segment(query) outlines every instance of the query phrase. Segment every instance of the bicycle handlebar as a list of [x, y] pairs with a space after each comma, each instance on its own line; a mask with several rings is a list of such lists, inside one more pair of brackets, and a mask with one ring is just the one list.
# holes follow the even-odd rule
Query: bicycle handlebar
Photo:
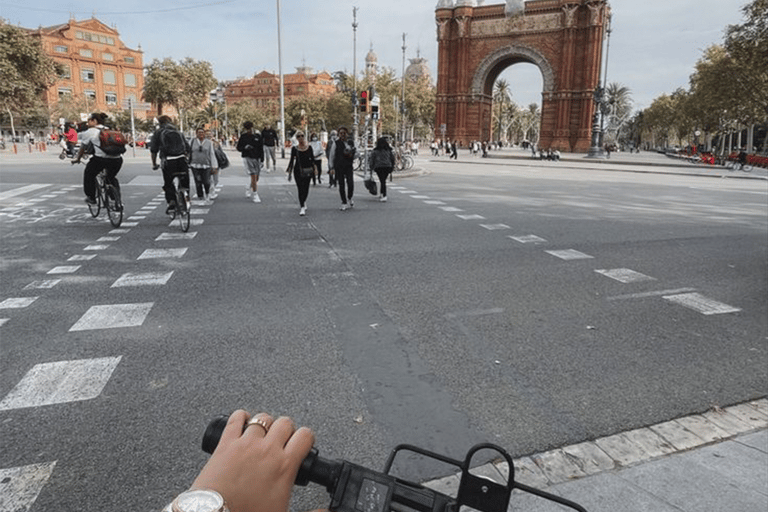
[[[361, 510], [368, 512], [458, 512], [461, 506], [468, 506], [482, 512], [506, 512], [514, 488], [560, 504], [580, 512], [587, 512], [582, 506], [568, 500], [514, 481], [514, 467], [510, 455], [501, 447], [488, 443], [476, 445], [470, 449], [462, 462], [410, 445], [399, 445], [392, 450], [382, 473], [344, 460], [331, 460], [320, 457], [317, 449], [313, 448], [302, 463], [295, 481], [295, 485], [304, 486], [311, 482], [325, 487], [332, 499], [328, 507], [332, 512], [357, 512]], [[396, 456], [401, 451], [410, 451], [461, 468], [461, 475], [458, 493], [455, 498], [425, 487], [419, 484], [394, 477], [389, 473]], [[508, 463], [510, 477], [505, 485], [471, 474], [469, 466], [475, 453], [485, 448], [498, 452]], [[209, 424], [203, 436], [202, 449], [209, 454], [213, 454], [229, 417], [224, 415], [213, 419]]]

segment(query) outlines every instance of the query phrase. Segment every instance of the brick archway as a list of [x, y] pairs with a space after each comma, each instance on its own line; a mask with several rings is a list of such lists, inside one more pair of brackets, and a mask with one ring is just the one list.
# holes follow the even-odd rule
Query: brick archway
[[606, 0], [533, 0], [525, 3], [524, 14], [508, 19], [504, 13], [504, 5], [472, 6], [469, 2], [460, 0], [456, 6], [448, 7], [442, 1], [436, 12], [439, 45], [436, 117], [436, 136], [467, 143], [472, 140], [491, 140], [492, 89], [496, 79], [504, 69], [516, 63], [527, 62], [536, 65], [542, 73], [543, 83], [541, 107], [542, 117], [539, 146], [543, 148], [556, 148], [562, 151], [586, 152], [590, 146], [592, 119], [594, 112], [593, 92], [599, 83], [603, 36], [610, 9]]

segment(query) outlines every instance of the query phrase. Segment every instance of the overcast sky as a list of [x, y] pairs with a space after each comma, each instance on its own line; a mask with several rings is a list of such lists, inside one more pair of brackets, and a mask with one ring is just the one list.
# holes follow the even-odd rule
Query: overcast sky
[[[131, 48], [142, 47], [145, 63], [168, 57], [178, 60], [188, 57], [211, 62], [218, 80], [228, 80], [265, 70], [278, 73], [277, 0], [123, 0], [119, 2], [55, 0], [0, 0], [0, 17], [27, 28], [65, 23], [72, 15], [79, 20], [94, 16], [118, 30], [124, 43]], [[353, 50], [352, 7], [357, 6], [357, 71], [363, 70], [365, 57], [372, 46], [380, 65], [395, 69], [398, 77], [402, 69], [402, 34], [406, 33], [406, 60], [420, 55], [428, 60], [434, 79], [437, 61], [437, 49], [434, 13], [437, 0], [281, 0], [282, 52], [283, 73], [288, 73], [304, 63], [316, 70], [353, 72]], [[618, 82], [630, 88], [637, 109], [647, 107], [655, 97], [688, 86], [688, 78], [705, 47], [722, 42], [725, 26], [742, 22], [741, 8], [748, 0], [611, 0], [613, 22], [608, 65], [608, 82]], [[502, 76], [512, 84], [513, 99], [520, 104], [541, 103], [542, 79], [537, 67], [520, 64], [507, 69]], [[503, 3], [486, 0], [486, 4]]]

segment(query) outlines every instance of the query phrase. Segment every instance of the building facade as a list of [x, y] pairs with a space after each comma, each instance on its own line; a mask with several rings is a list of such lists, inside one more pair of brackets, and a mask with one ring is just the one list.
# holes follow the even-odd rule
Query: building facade
[[69, 96], [75, 99], [84, 99], [85, 112], [119, 110], [128, 98], [135, 102], [141, 102], [144, 83], [143, 74], [143, 53], [140, 48], [136, 50], [127, 47], [122, 42], [117, 31], [94, 18], [82, 21], [71, 19], [65, 24], [29, 30], [30, 35], [40, 39], [45, 53], [62, 66], [63, 71], [54, 85], [49, 88], [44, 98], [48, 106], [53, 106], [62, 98]]
[[[258, 108], [267, 109], [274, 115], [279, 115], [280, 91], [280, 76], [263, 70], [252, 78], [235, 80], [226, 84], [224, 96], [230, 105], [242, 101], [252, 101]], [[333, 77], [325, 71], [316, 74], [312, 74], [312, 69], [307, 67], [298, 67], [296, 73], [290, 74], [284, 74], [285, 102], [289, 102], [293, 99], [306, 96], [322, 96], [327, 97], [333, 94], [336, 90]]]

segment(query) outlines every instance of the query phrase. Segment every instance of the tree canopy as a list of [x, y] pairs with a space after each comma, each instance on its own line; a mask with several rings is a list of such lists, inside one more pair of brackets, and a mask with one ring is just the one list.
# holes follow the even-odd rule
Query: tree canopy
[[145, 67], [146, 73], [144, 85], [144, 100], [158, 104], [158, 114], [162, 114], [162, 104], [169, 104], [178, 110], [193, 109], [201, 107], [207, 100], [210, 91], [216, 87], [218, 83], [214, 76], [210, 62], [198, 61], [188, 57], [178, 63], [169, 58], [162, 60], [154, 59], [152, 63]]

